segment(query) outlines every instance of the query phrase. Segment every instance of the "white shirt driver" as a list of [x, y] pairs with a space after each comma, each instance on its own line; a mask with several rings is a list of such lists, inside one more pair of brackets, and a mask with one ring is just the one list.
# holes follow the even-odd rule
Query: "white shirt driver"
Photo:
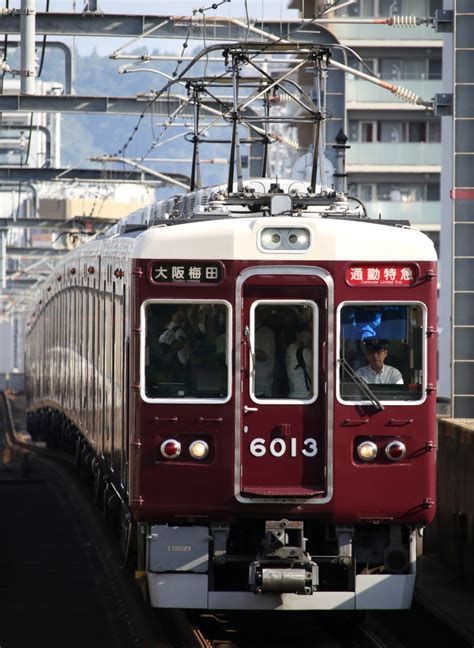
[[403, 384], [403, 377], [399, 370], [385, 364], [380, 372], [375, 371], [368, 365], [360, 368], [355, 373], [366, 382], [370, 384]]

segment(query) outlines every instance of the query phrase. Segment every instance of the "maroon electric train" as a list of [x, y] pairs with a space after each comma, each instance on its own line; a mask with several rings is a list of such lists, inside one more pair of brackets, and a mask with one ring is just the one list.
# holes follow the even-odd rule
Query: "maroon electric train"
[[405, 608], [411, 605], [422, 528], [433, 519], [435, 502], [436, 304], [436, 255], [431, 241], [417, 230], [368, 220], [357, 205], [341, 195], [313, 195], [302, 182], [257, 180], [228, 193], [225, 187], [210, 188], [161, 202], [135, 214], [100, 237], [70, 252], [45, 284], [27, 327], [27, 373], [28, 425], [33, 438], [53, 445], [75, 439], [78, 458], [94, 471], [98, 488], [106, 485], [106, 505], [120, 500], [123, 545], [136, 550], [136, 569], [146, 572], [150, 602], [156, 607], [289, 610]]

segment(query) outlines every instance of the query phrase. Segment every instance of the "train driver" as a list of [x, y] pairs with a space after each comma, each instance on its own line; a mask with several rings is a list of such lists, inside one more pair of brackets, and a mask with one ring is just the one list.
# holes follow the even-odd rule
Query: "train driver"
[[361, 367], [355, 373], [366, 382], [373, 384], [403, 384], [403, 378], [401, 373], [397, 368], [384, 364], [387, 356], [389, 343], [385, 340], [374, 338], [368, 338], [363, 342], [368, 365]]

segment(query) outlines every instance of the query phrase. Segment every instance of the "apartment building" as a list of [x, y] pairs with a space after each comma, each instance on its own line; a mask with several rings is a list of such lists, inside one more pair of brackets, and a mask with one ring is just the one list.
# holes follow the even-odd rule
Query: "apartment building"
[[[354, 75], [348, 74], [346, 78], [346, 133], [350, 147], [347, 152], [346, 168], [349, 192], [365, 202], [369, 217], [407, 218], [413, 226], [426, 232], [438, 246], [441, 215], [440, 190], [440, 176], [442, 163], [441, 142], [441, 120], [423, 107], [405, 102], [388, 91]], [[323, 15], [332, 22], [324, 24], [342, 44], [353, 50], [355, 54], [347, 50], [347, 61], [350, 66], [366, 73], [370, 70], [379, 78], [407, 89], [428, 101], [442, 91], [442, 37], [431, 26], [399, 27], [369, 23], [370, 19], [404, 16], [431, 17], [437, 9], [442, 9], [442, 0], [359, 0], [352, 4]], [[296, 0], [289, 5], [300, 9], [305, 18], [311, 18], [330, 3], [320, 1]]]

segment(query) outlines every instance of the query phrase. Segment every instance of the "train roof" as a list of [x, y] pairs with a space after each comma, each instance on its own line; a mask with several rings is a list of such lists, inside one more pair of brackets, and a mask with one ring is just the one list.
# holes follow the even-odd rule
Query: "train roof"
[[304, 259], [319, 261], [344, 260], [373, 261], [436, 260], [434, 245], [429, 238], [417, 230], [410, 228], [407, 221], [393, 221], [369, 219], [361, 202], [339, 193], [319, 188], [314, 192], [302, 181], [259, 178], [233, 184], [232, 192], [224, 185], [213, 186], [165, 199], [132, 213], [95, 239], [71, 252], [67, 258], [84, 258], [99, 255], [106, 257], [176, 259], [274, 259], [280, 261], [301, 258], [303, 250], [264, 250], [261, 245], [261, 232], [265, 229], [308, 229], [310, 245], [304, 252]]
[[305, 260], [328, 261], [332, 260], [401, 261], [436, 261], [436, 253], [432, 241], [423, 233], [407, 227], [392, 227], [372, 222], [304, 217], [257, 217], [197, 222], [187, 221], [185, 226], [172, 226], [162, 225], [149, 228], [136, 238], [131, 251], [132, 258], [147, 258], [170, 259], [176, 258], [201, 259], [255, 259], [296, 260], [302, 255], [301, 251], [263, 250], [259, 243], [262, 229], [307, 229], [310, 234], [310, 247], [303, 252]]
[[[105, 231], [104, 236], [113, 236], [117, 234], [165, 223], [169, 224], [192, 220], [212, 220], [230, 218], [244, 218], [252, 215], [265, 217], [286, 214], [326, 218], [361, 219], [368, 220], [364, 205], [360, 200], [329, 188], [316, 187], [315, 191], [305, 181], [285, 179], [256, 178], [233, 184], [231, 191], [226, 185], [216, 185], [177, 195], [156, 202], [134, 212]], [[410, 224], [405, 220], [389, 221], [385, 220], [386, 224]]]

